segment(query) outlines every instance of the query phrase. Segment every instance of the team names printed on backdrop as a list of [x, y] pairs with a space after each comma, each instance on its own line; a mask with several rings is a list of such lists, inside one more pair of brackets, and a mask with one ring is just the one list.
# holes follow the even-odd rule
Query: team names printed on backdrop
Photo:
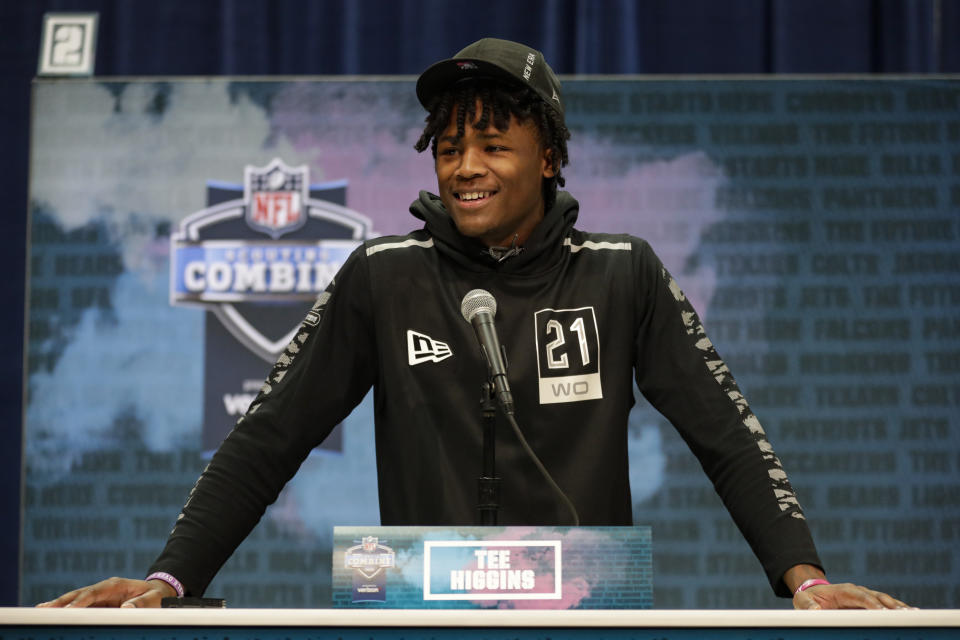
[[424, 541], [424, 600], [549, 600], [560, 599], [562, 595], [561, 540], [549, 540], [472, 541], [464, 540], [437, 541]]

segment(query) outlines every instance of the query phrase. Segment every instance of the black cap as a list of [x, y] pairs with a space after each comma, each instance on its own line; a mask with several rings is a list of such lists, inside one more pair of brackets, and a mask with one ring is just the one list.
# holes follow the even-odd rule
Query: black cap
[[480, 77], [500, 79], [526, 86], [534, 91], [563, 118], [564, 111], [561, 99], [561, 84], [545, 60], [542, 53], [523, 44], [495, 38], [484, 38], [468, 46], [456, 54], [453, 58], [435, 63], [420, 75], [416, 88], [418, 99], [425, 108], [429, 109], [435, 96], [462, 79]]

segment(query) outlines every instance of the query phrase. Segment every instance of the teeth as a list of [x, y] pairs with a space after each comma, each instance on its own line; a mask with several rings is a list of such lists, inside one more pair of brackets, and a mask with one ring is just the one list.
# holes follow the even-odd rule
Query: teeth
[[489, 196], [490, 192], [472, 192], [468, 193], [460, 193], [458, 197], [462, 200], [475, 200], [485, 198]]

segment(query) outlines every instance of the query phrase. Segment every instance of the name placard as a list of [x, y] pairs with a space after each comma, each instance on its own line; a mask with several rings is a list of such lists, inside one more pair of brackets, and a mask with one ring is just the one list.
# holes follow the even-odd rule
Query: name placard
[[333, 607], [430, 608], [628, 609], [653, 607], [651, 538], [650, 527], [336, 527], [334, 533], [333, 572]]

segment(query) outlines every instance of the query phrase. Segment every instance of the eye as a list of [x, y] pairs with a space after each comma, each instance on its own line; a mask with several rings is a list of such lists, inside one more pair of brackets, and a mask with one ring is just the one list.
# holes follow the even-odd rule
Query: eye
[[438, 151], [438, 155], [445, 156], [452, 156], [458, 152], [457, 147], [449, 147], [443, 148]]
[[506, 147], [501, 145], [487, 145], [487, 152], [494, 153], [501, 152], [510, 150]]

